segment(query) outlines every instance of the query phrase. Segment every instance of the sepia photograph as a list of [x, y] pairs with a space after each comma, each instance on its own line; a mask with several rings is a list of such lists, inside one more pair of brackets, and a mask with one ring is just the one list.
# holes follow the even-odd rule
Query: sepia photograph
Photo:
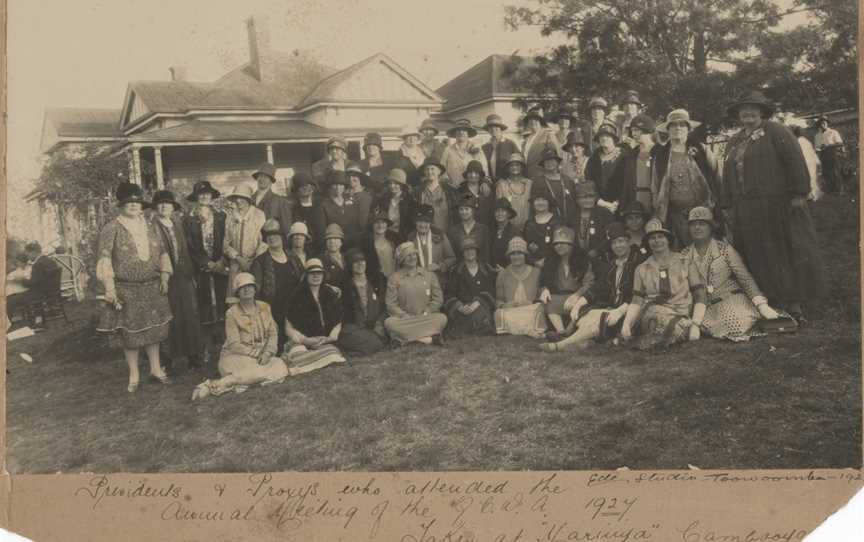
[[857, 0], [435, 0], [73, 1], [8, 0], [8, 110], [6, 186], [6, 468], [12, 474], [602, 470], [862, 468], [861, 289]]

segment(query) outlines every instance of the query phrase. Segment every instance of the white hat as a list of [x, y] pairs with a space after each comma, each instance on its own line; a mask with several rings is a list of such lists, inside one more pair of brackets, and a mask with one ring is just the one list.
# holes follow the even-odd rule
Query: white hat
[[239, 289], [243, 287], [251, 284], [257, 287], [254, 275], [250, 273], [245, 272], [241, 272], [235, 276], [233, 282], [232, 289], [235, 295]]

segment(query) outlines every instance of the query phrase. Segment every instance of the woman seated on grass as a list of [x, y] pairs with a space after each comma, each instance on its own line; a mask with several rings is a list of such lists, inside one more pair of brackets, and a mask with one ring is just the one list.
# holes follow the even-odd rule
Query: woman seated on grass
[[778, 314], [768, 303], [737, 251], [730, 245], [711, 236], [715, 227], [712, 211], [705, 207], [696, 207], [691, 210], [688, 217], [690, 236], [694, 242], [682, 251], [682, 255], [697, 271], [707, 290], [707, 309], [701, 328], [712, 337], [729, 339], [735, 341], [745, 341], [754, 335], [759, 318], [776, 319]]
[[268, 304], [262, 301], [255, 300], [257, 286], [253, 275], [249, 273], [237, 273], [233, 283], [233, 295], [239, 300], [226, 311], [225, 328], [226, 339], [222, 349], [218, 365], [221, 378], [217, 380], [206, 380], [196, 387], [192, 396], [192, 401], [212, 395], [217, 396], [232, 390], [238, 393], [245, 391], [249, 386], [280, 383], [290, 374], [283, 360], [276, 356], [278, 339], [277, 329]]
[[[540, 283], [541, 289], [539, 297], [548, 318], [554, 329], [546, 335], [551, 340], [558, 340], [572, 333], [579, 318], [581, 309], [589, 304], [585, 296], [593, 285], [594, 279], [591, 263], [587, 253], [574, 245], [575, 234], [571, 228], [565, 226], [557, 229], [553, 234], [552, 242], [553, 252], [546, 259], [540, 273]], [[568, 322], [565, 332], [565, 318]]]
[[540, 349], [549, 352], [580, 349], [589, 345], [592, 338], [603, 342], [618, 335], [629, 304], [632, 300], [634, 277], [637, 266], [644, 261], [644, 256], [630, 243], [630, 233], [621, 222], [614, 222], [607, 226], [606, 235], [609, 242], [609, 251], [602, 266], [598, 266], [594, 283], [588, 296], [593, 308], [580, 318], [574, 328], [565, 332], [565, 338], [557, 342], [540, 343]]
[[386, 279], [381, 273], [369, 273], [366, 255], [358, 248], [352, 248], [345, 256], [347, 268], [350, 273], [342, 284], [343, 323], [338, 342], [339, 348], [350, 354], [368, 355], [383, 349], [388, 342], [384, 324], [386, 313], [385, 301]]
[[495, 333], [493, 314], [496, 307], [495, 296], [495, 272], [490, 265], [479, 260], [478, 242], [473, 238], [469, 237], [462, 241], [461, 246], [463, 260], [451, 270], [447, 283], [447, 291], [445, 297], [444, 311], [448, 317], [448, 337], [455, 338], [468, 335], [490, 335]]
[[425, 344], [442, 343], [441, 334], [447, 323], [447, 317], [439, 311], [443, 301], [443, 294], [436, 274], [418, 265], [419, 257], [416, 246], [409, 241], [397, 246], [396, 259], [399, 269], [389, 277], [386, 296], [386, 307], [390, 316], [384, 321], [385, 328], [396, 344], [404, 344], [416, 341]]
[[673, 235], [658, 219], [650, 219], [646, 225], [646, 236], [651, 255], [647, 260], [638, 266], [635, 273], [633, 299], [628, 308], [621, 332], [621, 338], [627, 342], [637, 335], [636, 348], [643, 350], [668, 347], [676, 343], [700, 338], [700, 328], [706, 313], [706, 289], [694, 265], [679, 253], [672, 251]]
[[542, 304], [538, 302], [540, 270], [527, 263], [528, 245], [522, 237], [514, 237], [510, 242], [507, 253], [511, 263], [496, 278], [496, 300], [498, 309], [494, 313], [496, 334], [526, 335], [535, 338], [541, 338], [546, 330], [546, 320]]
[[315, 257], [305, 262], [305, 273], [300, 285], [287, 303], [285, 329], [288, 340], [283, 357], [288, 365], [288, 369], [291, 375], [306, 373], [334, 363], [345, 362], [345, 358], [335, 344], [339, 336], [342, 325], [342, 307], [339, 290], [325, 283], [325, 272], [322, 262]]

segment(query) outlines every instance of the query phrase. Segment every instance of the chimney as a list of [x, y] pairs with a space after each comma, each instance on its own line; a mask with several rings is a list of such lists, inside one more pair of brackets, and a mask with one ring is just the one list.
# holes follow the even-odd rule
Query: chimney
[[173, 66], [168, 68], [171, 76], [171, 81], [187, 81], [187, 68], [184, 66]]
[[246, 20], [249, 45], [250, 59], [250, 66], [255, 77], [262, 83], [270, 83], [274, 81], [275, 77], [274, 62], [270, 41], [269, 24], [267, 16], [259, 14], [253, 16]]

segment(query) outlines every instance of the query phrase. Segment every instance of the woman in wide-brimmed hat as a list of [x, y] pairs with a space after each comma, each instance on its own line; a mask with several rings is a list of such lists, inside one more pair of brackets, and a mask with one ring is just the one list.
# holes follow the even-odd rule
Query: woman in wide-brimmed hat
[[[302, 274], [302, 262], [297, 258], [289, 258], [288, 249], [289, 243], [281, 228], [280, 224], [274, 219], [269, 219], [259, 232], [268, 249], [254, 260], [250, 270], [255, 278], [257, 289], [256, 298], [269, 304], [271, 308], [271, 313], [277, 325], [278, 333], [278, 351], [281, 352], [286, 340], [284, 325], [287, 307], [284, 302], [293, 292], [299, 282], [299, 278]], [[289, 230], [297, 233], [297, 227]]]
[[552, 210], [551, 204], [553, 197], [545, 187], [536, 185], [532, 191], [531, 200], [532, 212], [531, 217], [525, 224], [521, 234], [527, 244], [529, 262], [535, 265], [542, 266], [543, 259], [551, 252], [551, 244], [553, 232], [558, 228], [566, 224]]
[[701, 328], [713, 337], [729, 339], [735, 341], [747, 340], [758, 330], [756, 325], [760, 318], [777, 319], [778, 313], [769, 306], [759, 287], [736, 250], [727, 243], [714, 238], [713, 231], [716, 226], [712, 212], [704, 207], [696, 207], [689, 213], [689, 226], [693, 243], [680, 252], [695, 268], [706, 287], [707, 297], [707, 309]]
[[802, 317], [804, 303], [815, 301], [823, 296], [826, 288], [823, 264], [818, 242], [809, 212], [806, 198], [811, 188], [805, 160], [799, 144], [788, 128], [768, 119], [773, 109], [767, 99], [759, 93], [751, 93], [730, 108], [730, 114], [735, 114], [744, 128], [727, 142], [723, 176], [724, 195], [720, 199], [720, 207], [731, 209], [733, 243], [770, 303], [786, 310], [795, 317]]
[[300, 222], [306, 225], [310, 238], [311, 245], [310, 251], [316, 253], [323, 249], [323, 237], [327, 223], [320, 201], [317, 195], [317, 186], [310, 176], [304, 172], [296, 172], [291, 181], [293, 194], [296, 201], [293, 212], [294, 223]]
[[341, 350], [349, 354], [369, 355], [384, 349], [388, 340], [384, 324], [386, 313], [385, 297], [386, 293], [386, 282], [380, 274], [370, 273], [366, 253], [359, 248], [353, 248], [347, 252], [345, 257], [348, 271], [342, 285], [343, 321], [337, 344]]
[[419, 144], [426, 158], [433, 158], [440, 161], [447, 144], [437, 139], [439, 133], [439, 129], [433, 120], [426, 118], [417, 129], [421, 138]]
[[629, 121], [629, 128], [630, 136], [635, 145], [632, 149], [624, 149], [618, 166], [613, 173], [609, 183], [619, 195], [619, 210], [629, 206], [635, 201], [640, 202], [644, 208], [650, 210], [653, 204], [651, 190], [653, 158], [655, 123], [652, 118], [644, 114], [640, 114]]
[[669, 134], [669, 143], [655, 146], [652, 152], [652, 204], [655, 215], [674, 232], [676, 240], [674, 249], [679, 250], [690, 243], [687, 219], [690, 209], [699, 206], [713, 208], [717, 199], [720, 188], [716, 173], [717, 169], [713, 155], [705, 145], [687, 140], [690, 133], [699, 123], [691, 120], [688, 112], [682, 108], [670, 112], [660, 127]]
[[477, 135], [477, 131], [467, 119], [460, 119], [453, 127], [448, 130], [447, 135], [454, 140], [445, 150], [440, 161], [445, 168], [450, 186], [457, 189], [464, 180], [464, 174], [470, 161], [479, 161], [486, 176], [486, 166], [481, 149], [469, 140]]
[[558, 153], [561, 144], [552, 130], [548, 129], [542, 110], [536, 107], [530, 109], [522, 120], [523, 134], [522, 151], [525, 161], [525, 176], [535, 181], [541, 177], [543, 173], [541, 162], [543, 154], [546, 150], [551, 149]]
[[585, 176], [586, 180], [594, 182], [597, 188], [600, 200], [599, 204], [614, 213], [617, 209], [621, 195], [621, 187], [614, 182], [614, 174], [624, 158], [624, 152], [620, 144], [620, 135], [615, 124], [608, 122], [600, 127], [594, 136], [594, 140], [597, 144], [593, 153], [586, 164]]
[[470, 238], [479, 245], [478, 252], [479, 260], [485, 263], [489, 262], [491, 258], [491, 233], [487, 224], [477, 220], [477, 213], [480, 208], [477, 196], [470, 192], [460, 192], [460, 197], [454, 210], [459, 218], [459, 222], [453, 225], [448, 232], [448, 237], [455, 254], [461, 254], [461, 244]]
[[564, 144], [561, 148], [561, 153], [562, 159], [560, 167], [562, 174], [574, 180], [577, 184], [585, 181], [585, 172], [589, 156], [589, 145], [581, 139], [581, 132], [570, 131]]
[[562, 143], [566, 142], [571, 134], [577, 133], [574, 130], [578, 121], [572, 109], [568, 107], [562, 107], [551, 116], [550, 116], [549, 120], [557, 125], [557, 130], [555, 133], [557, 140]]
[[497, 308], [494, 314], [496, 334], [526, 335], [535, 338], [542, 338], [547, 326], [542, 304], [538, 302], [540, 269], [528, 264], [528, 246], [525, 240], [518, 236], [511, 239], [506, 253], [510, 263], [496, 278], [496, 300]]
[[[234, 205], [234, 210], [227, 220], [223, 252], [229, 263], [229, 271], [228, 284], [232, 286], [235, 275], [240, 272], [248, 272], [254, 259], [268, 249], [260, 236], [260, 232], [266, 221], [265, 213], [253, 205], [253, 189], [249, 186], [244, 184], [236, 187], [228, 198]], [[233, 300], [229, 291], [229, 303]]]
[[483, 128], [490, 134], [490, 140], [481, 146], [486, 159], [486, 171], [488, 171], [490, 180], [494, 183], [496, 181], [507, 176], [508, 172], [506, 165], [512, 154], [519, 152], [519, 147], [515, 142], [505, 136], [508, 127], [503, 121], [500, 115], [495, 114], [491, 114], [487, 116], [486, 122]]
[[407, 126], [402, 129], [400, 136], [402, 140], [402, 144], [399, 149], [398, 158], [395, 166], [406, 173], [408, 180], [408, 185], [413, 188], [422, 184], [423, 175], [422, 172], [424, 161], [428, 158], [432, 158], [437, 162], [439, 157], [436, 152], [431, 155], [427, 155], [419, 144], [420, 140], [420, 133], [417, 129]]
[[[379, 211], [372, 218], [365, 235], [357, 244], [364, 252], [366, 264], [366, 272], [373, 282], [384, 281], [396, 270], [395, 250], [405, 238], [392, 229], [392, 222], [388, 213]], [[410, 221], [413, 225], [413, 215]]]
[[382, 137], [379, 133], [371, 132], [365, 135], [362, 148], [365, 156], [359, 163], [360, 170], [368, 177], [367, 182], [367, 189], [371, 191], [373, 197], [379, 197], [385, 193], [387, 189], [387, 183], [386, 178], [391, 166], [385, 158], [383, 154], [383, 142]]
[[343, 311], [339, 290], [326, 283], [324, 266], [319, 259], [313, 258], [306, 261], [301, 283], [287, 301], [290, 311], [286, 311], [286, 333], [288, 340], [282, 358], [287, 364], [289, 373], [293, 376], [310, 372], [327, 366], [333, 363], [344, 363], [346, 359], [336, 345], [341, 330]]
[[514, 227], [520, 233], [530, 215], [530, 200], [533, 181], [524, 175], [526, 169], [525, 158], [521, 153], [512, 153], [505, 165], [507, 169], [507, 176], [496, 183], [496, 198], [503, 198], [508, 200], [516, 215], [512, 220]]
[[635, 346], [640, 349], [664, 348], [686, 340], [698, 340], [701, 334], [700, 329], [706, 310], [706, 289], [695, 266], [686, 258], [671, 249], [674, 235], [655, 217], [646, 223], [646, 237], [651, 256], [637, 267], [634, 279], [634, 296], [627, 310], [620, 336], [626, 341], [636, 337]]
[[257, 286], [253, 275], [244, 272], [237, 275], [232, 284], [233, 290], [231, 294], [238, 300], [226, 313], [225, 330], [225, 341], [220, 356], [218, 366], [221, 378], [213, 380], [206, 380], [196, 387], [191, 400], [199, 400], [211, 395], [218, 396], [230, 391], [238, 393], [245, 391], [251, 386], [282, 383], [289, 373], [284, 361], [277, 356], [278, 333], [276, 323], [273, 319], [269, 305], [262, 301], [255, 301]]
[[[339, 171], [331, 171], [328, 175], [325, 190], [327, 197], [322, 200], [321, 205], [326, 225], [338, 224], [347, 235], [346, 244], [352, 244], [355, 239], [362, 234], [368, 219], [368, 209], [365, 209], [366, 216], [361, 215], [365, 210], [346, 195], [346, 191], [350, 185], [346, 173]], [[350, 173], [350, 175], [357, 176], [357, 171]]]
[[507, 256], [507, 248], [511, 239], [520, 233], [511, 221], [518, 216], [507, 198], [498, 198], [495, 202], [493, 212], [495, 222], [492, 231], [492, 266], [499, 272], [505, 268], [509, 263]]
[[443, 165], [432, 158], [427, 158], [420, 169], [423, 177], [422, 184], [414, 188], [413, 196], [417, 205], [430, 205], [434, 211], [434, 225], [443, 232], [447, 232], [452, 224], [457, 222], [458, 216], [453, 210], [458, 200], [458, 192], [449, 183], [442, 181], [442, 175], [446, 175], [446, 171]]
[[[414, 244], [418, 251], [418, 258], [419, 266], [437, 274], [440, 283], [445, 282], [447, 270], [456, 260], [456, 256], [446, 232], [435, 226], [435, 211], [430, 205], [422, 204], [417, 207], [414, 219], [415, 229], [408, 236], [406, 240]], [[458, 214], [454, 208], [454, 215]]]
[[146, 220], [142, 212], [148, 205], [139, 186], [131, 183], [120, 183], [115, 194], [120, 213], [101, 228], [98, 241], [96, 275], [105, 290], [104, 298], [105, 302], [97, 330], [118, 333], [123, 343], [124, 354], [129, 370], [128, 392], [135, 393], [139, 384], [139, 350], [143, 347], [149, 360], [151, 374], [167, 385], [169, 380], [160, 363], [159, 343], [169, 338], [169, 325], [172, 315], [167, 296], [171, 272], [170, 258], [155, 225]]
[[388, 190], [374, 203], [370, 216], [370, 222], [375, 217], [382, 214], [386, 215], [389, 221], [388, 228], [403, 239], [413, 228], [413, 219], [416, 203], [411, 193], [407, 181], [407, 174], [399, 168], [394, 168], [387, 175]]
[[187, 231], [181, 216], [176, 214], [182, 208], [171, 191], [159, 190], [153, 195], [152, 206], [156, 209], [155, 223], [171, 261], [172, 269], [168, 295], [173, 317], [169, 345], [171, 360], [166, 366], [173, 367], [173, 361], [186, 357], [189, 367], [201, 367], [203, 351], [197, 292], [195, 284], [196, 266], [190, 255]]
[[223, 252], [226, 224], [226, 214], [213, 206], [213, 201], [220, 197], [220, 192], [214, 189], [208, 181], [199, 181], [193, 187], [193, 192], [186, 199], [195, 205], [187, 220], [186, 225], [189, 253], [195, 265], [195, 280], [200, 321], [204, 332], [204, 350], [202, 356], [205, 363], [209, 361], [214, 348], [222, 343], [223, 325], [226, 307], [225, 300], [228, 289], [227, 275], [228, 270], [223, 257]]
[[448, 316], [448, 337], [455, 338], [473, 335], [490, 335], [495, 333], [494, 319], [493, 315], [496, 308], [495, 291], [496, 274], [493, 268], [479, 258], [481, 244], [470, 236], [461, 243], [461, 260], [450, 271], [445, 292], [443, 311]]
[[481, 224], [487, 227], [491, 227], [493, 219], [492, 216], [492, 208], [495, 198], [494, 189], [491, 182], [487, 178], [480, 162], [476, 160], [472, 160], [469, 164], [465, 172], [465, 180], [457, 190], [457, 195], [461, 198], [468, 196], [473, 197], [474, 211], [474, 218]]
[[391, 275], [387, 282], [386, 303], [387, 311], [390, 316], [384, 320], [384, 325], [390, 336], [398, 345], [416, 341], [427, 344], [435, 342], [441, 343], [441, 335], [447, 323], [447, 317], [439, 311], [443, 302], [443, 293], [436, 274], [424, 268], [420, 263], [418, 250], [412, 242], [405, 242], [397, 247], [396, 256], [398, 270]]

